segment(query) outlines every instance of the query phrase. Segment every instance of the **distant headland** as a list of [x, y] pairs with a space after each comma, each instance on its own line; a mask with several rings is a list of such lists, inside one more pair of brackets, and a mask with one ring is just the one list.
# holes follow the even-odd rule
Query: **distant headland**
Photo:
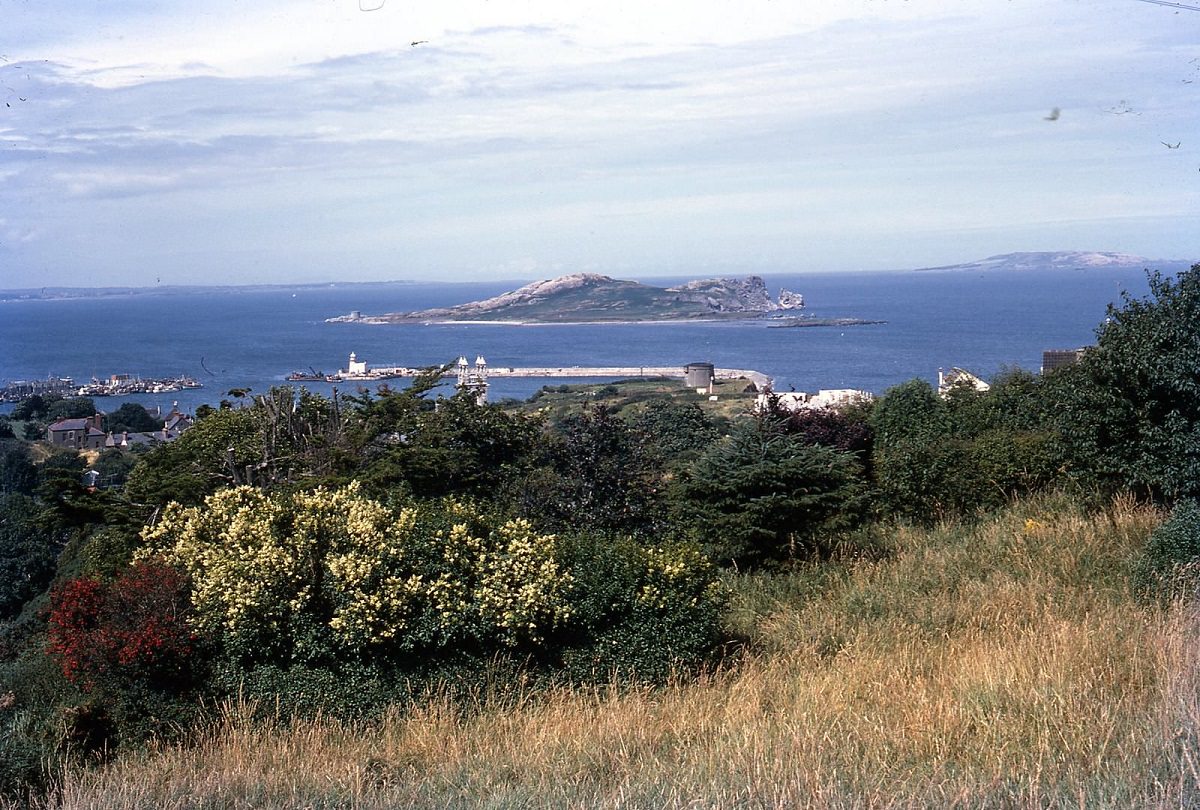
[[1061, 270], [1084, 270], [1104, 268], [1153, 269], [1163, 271], [1185, 270], [1192, 262], [1181, 260], [1151, 259], [1126, 253], [1095, 251], [1043, 251], [1039, 252], [1016, 252], [996, 255], [970, 262], [943, 266], [916, 268], [916, 272], [951, 271], [993, 271], [1038, 272]]
[[175, 285], [161, 284], [150, 286], [78, 287], [48, 286], [37, 288], [0, 289], [0, 302], [19, 301], [49, 301], [58, 300], [187, 295], [198, 294], [230, 293], [323, 291], [331, 289], [348, 289], [382, 287], [414, 284], [410, 281], [395, 280], [374, 282], [356, 282], [350, 281], [279, 284], [209, 285]]

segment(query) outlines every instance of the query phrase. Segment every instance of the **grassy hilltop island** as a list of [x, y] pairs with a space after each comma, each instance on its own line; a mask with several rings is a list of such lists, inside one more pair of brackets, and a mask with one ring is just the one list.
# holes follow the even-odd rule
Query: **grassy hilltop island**
[[665, 288], [593, 273], [575, 273], [548, 280], [537, 281], [495, 297], [452, 307], [366, 316], [355, 313], [328, 319], [327, 322], [401, 323], [419, 321], [508, 321], [533, 323], [680, 320], [742, 319], [799, 311], [805, 305], [801, 295], [781, 289], [778, 299], [773, 300], [762, 277], [750, 276], [739, 279], [706, 279]]

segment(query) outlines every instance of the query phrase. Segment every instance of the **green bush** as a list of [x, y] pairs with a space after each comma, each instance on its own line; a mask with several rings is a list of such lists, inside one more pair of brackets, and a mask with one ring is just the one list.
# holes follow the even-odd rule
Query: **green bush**
[[864, 516], [865, 490], [861, 465], [856, 456], [825, 447], [811, 445], [782, 433], [782, 426], [761, 417], [741, 423], [729, 437], [712, 447], [673, 489], [673, 506], [678, 524], [703, 546], [715, 561], [746, 568], [787, 560], [810, 558], [824, 552], [838, 533], [855, 527]]
[[562, 533], [585, 532], [612, 532], [655, 536], [663, 516], [655, 499], [661, 476], [661, 460], [656, 457], [642, 434], [604, 406], [595, 406], [564, 418], [556, 432], [548, 434], [540, 449], [541, 455], [531, 473], [515, 486], [516, 492], [512, 498], [518, 513], [543, 530]]
[[1148, 274], [1150, 296], [1140, 300], [1124, 294], [1121, 307], [1110, 306], [1107, 319], [1098, 332], [1098, 344], [1087, 351], [1080, 363], [1055, 373], [1059, 395], [1055, 412], [1077, 476], [1088, 489], [1095, 488], [1105, 495], [1127, 490], [1163, 503], [1200, 496], [1200, 404], [1196, 372], [1200, 346], [1200, 263], [1172, 278], [1156, 273]]
[[1051, 421], [1053, 390], [1043, 382], [1019, 370], [1002, 374], [987, 393], [963, 386], [953, 387], [944, 398], [924, 381], [914, 380], [889, 390], [874, 406], [870, 419], [876, 434], [871, 459], [878, 503], [883, 513], [926, 525], [951, 516], [967, 516], [1004, 506], [1014, 497], [1039, 491], [1062, 481], [1065, 462], [1063, 444], [1057, 428]]
[[712, 422], [700, 407], [694, 403], [678, 403], [663, 399], [652, 399], [629, 419], [629, 424], [642, 435], [653, 451], [667, 463], [677, 467], [697, 456], [718, 440], [719, 434]]
[[213, 699], [236, 699], [260, 714], [290, 718], [330, 715], [342, 718], [368, 717], [377, 714], [387, 706], [403, 702], [410, 679], [400, 677], [389, 678], [382, 667], [366, 665], [329, 664], [322, 666], [310, 666], [299, 663], [284, 666], [274, 664], [246, 667], [234, 660], [225, 660], [215, 665], [207, 686]]
[[567, 595], [571, 578], [560, 570], [554, 557], [555, 537], [535, 532], [526, 520], [501, 521], [457, 502], [391, 508], [363, 496], [356, 484], [338, 490], [270, 496], [246, 486], [210, 495], [201, 508], [167, 507], [156, 525], [145, 532], [146, 554], [158, 553], [190, 574], [199, 630], [251, 665], [352, 661], [367, 658], [394, 659], [475, 645], [499, 649], [542, 645], [545, 634], [571, 615]]
[[1200, 584], [1200, 502], [1189, 499], [1181, 501], [1174, 507], [1169, 516], [1151, 535], [1134, 567], [1133, 582], [1136, 590], [1145, 597], [1168, 599], [1186, 594]]
[[63, 755], [68, 753], [67, 719], [61, 709], [77, 696], [53, 660], [43, 652], [44, 638], [38, 643], [28, 644], [23, 652], [0, 664], [0, 797], [21, 801], [28, 798], [30, 791], [41, 787], [53, 774]]
[[716, 570], [695, 546], [680, 544], [645, 547], [630, 539], [590, 535], [565, 538], [561, 549], [562, 564], [574, 581], [571, 601], [574, 612], [569, 624], [559, 636], [562, 674], [572, 682], [605, 682], [613, 679], [661, 682], [676, 671], [694, 668], [709, 658], [720, 638], [720, 618], [726, 595], [716, 577]]
[[212, 495], [201, 508], [169, 507], [145, 535], [146, 553], [158, 553], [190, 574], [197, 629], [218, 647], [212, 688], [221, 695], [248, 688], [258, 697], [274, 694], [298, 710], [307, 703], [357, 715], [369, 703], [396, 695], [404, 678], [419, 684], [442, 678], [469, 685], [504, 659], [546, 677], [662, 679], [674, 668], [697, 665], [717, 641], [721, 600], [713, 567], [694, 546], [643, 546], [629, 539], [581, 539], [539, 533], [525, 520], [499, 518], [477, 508], [451, 501], [388, 507], [365, 497], [353, 485], [340, 490], [270, 496], [245, 487]]

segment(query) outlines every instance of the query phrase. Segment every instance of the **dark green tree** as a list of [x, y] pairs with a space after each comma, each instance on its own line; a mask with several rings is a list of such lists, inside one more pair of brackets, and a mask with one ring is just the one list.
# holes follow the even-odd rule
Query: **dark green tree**
[[256, 398], [250, 411], [256, 418], [262, 438], [262, 456], [253, 474], [245, 483], [268, 487], [282, 484], [308, 486], [335, 481], [356, 463], [348, 430], [355, 415], [336, 390], [330, 399], [301, 388], [275, 387], [266, 394]]
[[57, 529], [51, 516], [45, 513], [32, 498], [21, 494], [1, 494], [0, 499], [0, 619], [8, 619], [17, 615], [27, 601], [42, 593], [54, 577], [56, 562], [65, 544], [65, 535]]
[[543, 528], [555, 531], [619, 531], [640, 534], [652, 534], [659, 528], [663, 517], [654, 507], [661, 486], [662, 466], [643, 435], [602, 405], [566, 417], [557, 430], [545, 433], [536, 467], [523, 482], [517, 499], [521, 513]]
[[423, 498], [455, 494], [486, 498], [493, 497], [528, 468], [532, 451], [537, 444], [543, 427], [543, 419], [504, 410], [495, 405], [479, 405], [470, 394], [458, 394], [452, 397], [439, 399], [428, 408], [413, 402], [410, 408], [400, 408], [391, 422], [378, 420], [376, 414], [368, 414], [373, 432], [363, 447], [364, 466], [360, 477], [372, 492], [380, 494], [390, 489], [400, 489]]
[[717, 562], [751, 568], [772, 561], [810, 558], [829, 548], [839, 533], [856, 525], [864, 515], [866, 489], [861, 465], [853, 455], [788, 437], [781, 422], [763, 416], [740, 423], [728, 438], [711, 449], [673, 491], [673, 510], [676, 517]]
[[51, 422], [61, 419], [90, 417], [98, 412], [94, 401], [88, 397], [75, 397], [67, 399], [61, 399], [49, 404], [46, 410], [46, 419]]
[[1001, 374], [986, 393], [964, 385], [952, 387], [943, 398], [924, 381], [914, 380], [890, 390], [876, 404], [870, 419], [876, 431], [872, 460], [879, 501], [884, 513], [927, 524], [951, 515], [968, 515], [1002, 506], [1014, 497], [1046, 487], [1060, 480], [1063, 463], [1062, 445], [1055, 425], [1050, 421], [1053, 410], [1045, 382], [1018, 370]]
[[878, 498], [885, 513], [924, 523], [933, 522], [962, 508], [965, 494], [979, 491], [983, 487], [965, 444], [953, 436], [948, 405], [926, 381], [913, 380], [890, 389], [876, 404], [871, 415], [871, 426], [874, 432], [872, 466], [876, 480]]
[[130, 402], [123, 404], [115, 411], [107, 415], [105, 422], [106, 429], [111, 432], [152, 432], [163, 428], [163, 421], [154, 417], [140, 404]]
[[1148, 274], [1150, 296], [1140, 299], [1124, 295], [1120, 306], [1110, 305], [1106, 321], [1098, 331], [1098, 344], [1087, 351], [1079, 364], [1055, 373], [1062, 376], [1058, 411], [1062, 431], [1078, 477], [1104, 494], [1127, 489], [1146, 497], [1167, 502], [1200, 495], [1200, 263], [1172, 279], [1156, 272]]
[[128, 478], [125, 489], [127, 496], [133, 501], [160, 506], [174, 500], [192, 506], [221, 487], [256, 482], [256, 474], [263, 457], [262, 424], [256, 413], [248, 408], [216, 410], [195, 424], [173, 442], [159, 446], [141, 456]]
[[37, 484], [37, 471], [35, 467], [29, 445], [21, 440], [0, 440], [0, 493], [11, 493], [32, 494]]
[[130, 473], [136, 464], [137, 458], [133, 453], [125, 452], [118, 449], [109, 449], [101, 452], [92, 467], [99, 475], [96, 485], [102, 488], [118, 488], [124, 485]]
[[633, 429], [646, 437], [654, 449], [665, 461], [678, 463], [694, 457], [703, 452], [717, 440], [720, 434], [713, 423], [699, 406], [694, 403], [677, 403], [667, 399], [653, 399], [641, 410], [627, 420]]
[[26, 421], [45, 418], [50, 403], [61, 397], [47, 397], [37, 394], [33, 394], [17, 403], [11, 413], [12, 419], [20, 421]]

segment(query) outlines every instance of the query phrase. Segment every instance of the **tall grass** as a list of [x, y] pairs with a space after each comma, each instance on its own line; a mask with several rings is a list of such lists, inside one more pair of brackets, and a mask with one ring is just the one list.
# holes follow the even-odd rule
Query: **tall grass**
[[737, 665], [658, 689], [595, 688], [525, 691], [519, 685], [480, 692], [473, 707], [434, 693], [416, 710], [357, 725], [320, 718], [288, 724], [254, 721], [252, 707], [229, 704], [194, 743], [125, 757], [101, 769], [66, 772], [48, 804], [65, 808], [402, 807], [751, 807], [1183, 807], [1200, 805], [1200, 620], [1185, 605], [1166, 611], [1135, 603], [1126, 584], [1129, 562], [1160, 515], [1120, 503], [1105, 516], [1089, 516], [1062, 500], [1044, 499], [1020, 505], [981, 525], [896, 530], [885, 539], [890, 552], [879, 559], [834, 561], [789, 574], [735, 578], [731, 620], [750, 645]]

